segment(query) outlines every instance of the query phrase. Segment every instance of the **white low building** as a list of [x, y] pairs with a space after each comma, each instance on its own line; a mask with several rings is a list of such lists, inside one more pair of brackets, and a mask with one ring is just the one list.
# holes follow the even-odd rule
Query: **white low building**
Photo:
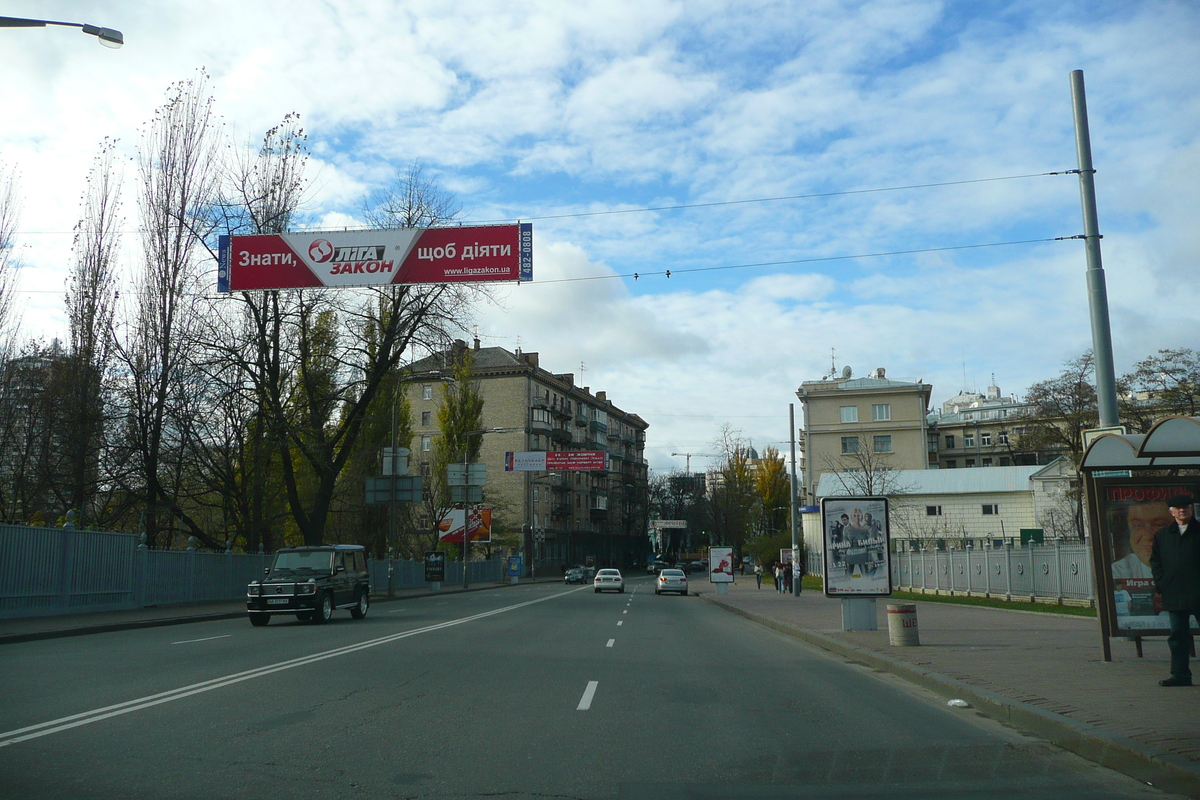
[[[1069, 471], [1058, 460], [1045, 466], [1016, 466], [950, 470], [913, 470], [893, 471], [887, 477], [891, 539], [895, 542], [907, 540], [922, 548], [979, 546], [1001, 540], [1013, 540], [1019, 545], [1021, 529], [1046, 529], [1045, 520], [1069, 512], [1062, 507], [1063, 489], [1069, 480]], [[854, 474], [826, 473], [821, 476], [817, 489], [818, 498], [856, 494], [845, 487], [855, 485]], [[819, 514], [806, 514], [804, 521], [805, 543], [811, 551], [823, 551]], [[1043, 534], [1048, 542], [1056, 533], [1047, 528]]]

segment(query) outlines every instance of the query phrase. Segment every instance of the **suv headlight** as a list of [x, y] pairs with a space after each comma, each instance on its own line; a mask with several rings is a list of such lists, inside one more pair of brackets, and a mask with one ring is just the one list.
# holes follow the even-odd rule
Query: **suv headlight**
[[247, 594], [253, 596], [261, 596], [261, 586], [258, 582], [254, 582], [247, 585]]
[[315, 581], [311, 580], [307, 583], [297, 585], [296, 590], [297, 594], [314, 594], [316, 590]]

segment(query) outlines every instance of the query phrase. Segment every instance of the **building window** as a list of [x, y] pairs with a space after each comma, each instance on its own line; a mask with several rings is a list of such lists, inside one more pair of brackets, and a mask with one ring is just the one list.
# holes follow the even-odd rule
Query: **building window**
[[992, 438], [991, 433], [987, 432], [982, 432], [980, 435], [980, 441], [982, 446], [992, 446]]
[[972, 468], [976, 466], [976, 460], [973, 458], [966, 458], [965, 461], [965, 468]]
[[421, 423], [422, 427], [430, 427], [432, 423], [431, 420], [431, 411], [422, 411], [421, 414]]
[[873, 449], [875, 453], [892, 453], [892, 439], [891, 435], [875, 435], [873, 438]]
[[947, 449], [951, 449], [955, 448], [955, 435], [945, 435], [945, 445]]
[[427, 401], [432, 399], [432, 385], [428, 384], [422, 385], [422, 399]]
[[423, 452], [427, 452], [431, 451], [432, 437], [427, 435], [421, 437], [421, 449]]
[[1009, 445], [1009, 439], [1007, 431], [1000, 431], [997, 436], [998, 443], [1002, 445]]
[[891, 421], [890, 404], [872, 404], [872, 409], [873, 421]]
[[999, 513], [997, 504], [983, 504], [982, 507], [982, 515], [998, 515]]
[[1000, 466], [1011, 466], [1011, 459], [1005, 455], [1000, 458]]
[[858, 411], [857, 406], [842, 406], [840, 409], [840, 421], [843, 423], [854, 423], [858, 421]]
[[431, 474], [431, 463], [427, 461], [422, 461], [419, 466], [420, 466], [420, 474], [425, 477], [429, 477]]
[[975, 435], [972, 433], [965, 433], [964, 436], [964, 447], [969, 448], [975, 446]]
[[927, 516], [942, 516], [942, 507], [939, 505], [934, 505], [930, 506], [925, 506]]
[[533, 489], [533, 502], [539, 502], [539, 489], [535, 486]]
[[946, 469], [953, 469], [957, 468], [957, 460], [946, 460]]
[[982, 466], [986, 467], [993, 466], [993, 459], [989, 457], [982, 458]]
[[849, 436], [845, 437], [841, 437], [841, 442], [842, 454], [857, 454], [859, 451], [859, 438], [856, 436]]

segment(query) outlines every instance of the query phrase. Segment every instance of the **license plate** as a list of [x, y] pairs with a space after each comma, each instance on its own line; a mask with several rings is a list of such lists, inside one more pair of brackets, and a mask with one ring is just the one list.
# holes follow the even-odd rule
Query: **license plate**
[[283, 604], [287, 604], [290, 600], [287, 598], [271, 598], [267, 601], [269, 605]]

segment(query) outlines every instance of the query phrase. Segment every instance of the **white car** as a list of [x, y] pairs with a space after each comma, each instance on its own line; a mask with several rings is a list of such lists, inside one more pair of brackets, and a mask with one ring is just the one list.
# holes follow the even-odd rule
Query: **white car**
[[688, 593], [688, 579], [685, 573], [679, 569], [672, 569], [668, 568], [661, 571], [655, 583], [655, 594], [658, 595], [667, 592], [676, 592], [686, 596]]
[[624, 590], [623, 578], [619, 570], [610, 568], [600, 569], [595, 575], [594, 580], [594, 592], [599, 593], [602, 591], [615, 591], [622, 594]]

